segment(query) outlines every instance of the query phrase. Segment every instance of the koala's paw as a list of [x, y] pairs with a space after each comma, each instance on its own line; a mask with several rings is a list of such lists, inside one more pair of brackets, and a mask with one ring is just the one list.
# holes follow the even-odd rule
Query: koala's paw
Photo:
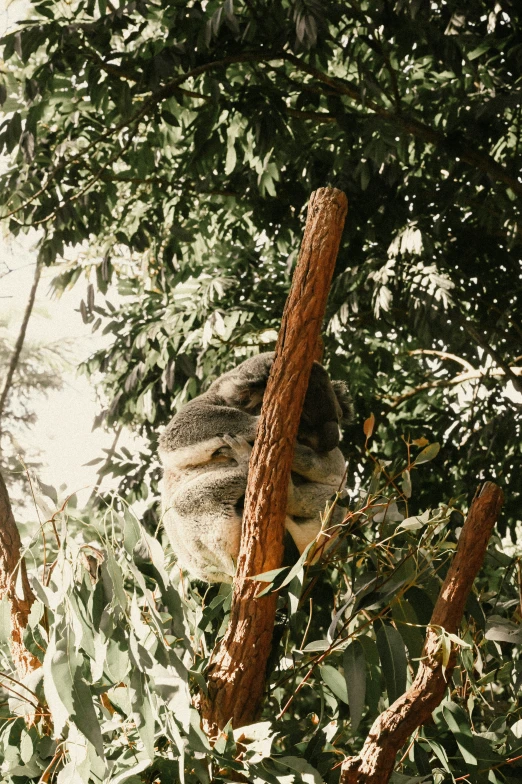
[[242, 435], [234, 436], [236, 437], [226, 434], [222, 438], [231, 450], [234, 457], [237, 461], [239, 465], [248, 465], [252, 449], [252, 445]]

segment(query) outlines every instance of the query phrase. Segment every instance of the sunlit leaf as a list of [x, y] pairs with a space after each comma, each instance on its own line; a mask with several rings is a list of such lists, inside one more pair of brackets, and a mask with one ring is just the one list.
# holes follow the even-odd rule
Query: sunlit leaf
[[414, 465], [419, 465], [426, 462], [430, 461], [436, 457], [440, 450], [440, 443], [433, 443], [423, 449], [416, 457], [414, 461]]

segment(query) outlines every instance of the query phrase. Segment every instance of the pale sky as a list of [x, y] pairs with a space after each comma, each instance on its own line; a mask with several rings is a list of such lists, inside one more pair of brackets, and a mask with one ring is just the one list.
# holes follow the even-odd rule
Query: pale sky
[[[26, 338], [49, 344], [65, 340], [71, 341], [71, 369], [64, 377], [64, 388], [45, 397], [39, 396], [34, 398], [34, 410], [39, 420], [31, 431], [20, 436], [22, 446], [38, 446], [45, 467], [40, 474], [41, 480], [56, 487], [66, 483], [68, 493], [78, 491], [80, 505], [86, 501], [96, 480], [96, 467], [86, 467], [85, 463], [103, 455], [102, 449], [110, 447], [115, 434], [98, 429], [92, 432], [92, 423], [100, 408], [95, 397], [95, 387], [86, 377], [76, 375], [75, 366], [111, 339], [91, 332], [91, 325], [84, 324], [78, 311], [80, 301], [85, 295], [87, 283], [82, 279], [59, 299], [50, 296], [49, 283], [57, 270], [50, 269], [43, 272]], [[36, 257], [35, 246], [37, 235], [14, 238], [5, 234], [5, 227], [0, 225], [0, 314], [9, 316], [13, 339], [16, 338], [33, 279]], [[16, 27], [16, 22], [25, 16], [29, 4], [28, 0], [0, 1], [0, 35]], [[34, 517], [34, 512], [29, 508], [27, 512], [28, 518]]]
[[[64, 375], [64, 390], [51, 392], [47, 399], [41, 396], [35, 397], [34, 406], [38, 421], [31, 431], [22, 435], [19, 439], [24, 447], [38, 445], [43, 461], [47, 466], [39, 476], [44, 482], [58, 487], [65, 482], [70, 492], [86, 487], [79, 495], [80, 503], [86, 500], [96, 479], [96, 467], [85, 467], [86, 462], [103, 455], [102, 449], [110, 447], [115, 434], [98, 429], [92, 432], [92, 423], [99, 409], [95, 396], [95, 384], [83, 376], [78, 376], [75, 371], [78, 364], [99, 348], [108, 343], [111, 337], [91, 332], [91, 324], [84, 324], [78, 311], [80, 301], [85, 295], [87, 283], [83, 278], [59, 299], [51, 297], [49, 283], [57, 269], [47, 269], [43, 273], [27, 334], [27, 339], [51, 344], [57, 341], [71, 341], [71, 370]], [[36, 253], [33, 248], [35, 238], [22, 237], [16, 238], [0, 235], [0, 313], [11, 317], [10, 329], [14, 340], [17, 335], [33, 278]]]
[[16, 26], [17, 21], [24, 18], [30, 5], [29, 0], [0, 0], [0, 34], [3, 35], [14, 27]]

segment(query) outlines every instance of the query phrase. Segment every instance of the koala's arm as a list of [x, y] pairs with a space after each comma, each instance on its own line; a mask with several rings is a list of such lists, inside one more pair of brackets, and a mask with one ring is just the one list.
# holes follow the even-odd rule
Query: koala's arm
[[344, 479], [346, 468], [346, 462], [340, 450], [336, 448], [326, 453], [319, 453], [305, 445], [297, 443], [295, 448], [294, 457], [292, 465], [292, 472], [302, 477], [309, 482], [327, 485], [333, 488], [332, 493], [344, 485]]
[[[173, 474], [166, 468], [164, 477], [163, 502], [163, 523], [171, 544], [181, 566], [197, 578], [210, 582], [232, 582], [241, 537], [242, 501], [246, 488], [250, 447], [246, 441], [233, 449], [227, 442], [236, 440], [225, 437], [221, 442], [221, 448], [216, 451], [209, 444], [206, 453], [211, 458], [207, 464], [195, 466]], [[199, 445], [200, 453], [203, 454], [203, 445]]]
[[[345, 460], [339, 449], [335, 449], [325, 454], [320, 454], [303, 445], [297, 443], [292, 468], [292, 479], [290, 483], [288, 495], [286, 528], [290, 533], [300, 553], [302, 553], [308, 544], [316, 538], [321, 529], [321, 516], [324, 512], [328, 502], [337, 491], [343, 492], [345, 484]], [[340, 523], [344, 515], [340, 508], [335, 508], [331, 519], [331, 523]]]

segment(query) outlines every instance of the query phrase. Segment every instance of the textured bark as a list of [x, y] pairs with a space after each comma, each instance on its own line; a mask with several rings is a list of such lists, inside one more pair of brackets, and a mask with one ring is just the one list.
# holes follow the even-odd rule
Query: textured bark
[[7, 596], [10, 604], [11, 620], [11, 633], [10, 648], [18, 676], [21, 680], [29, 672], [40, 666], [38, 659], [26, 649], [23, 643], [23, 630], [27, 624], [30, 609], [35, 597], [32, 592], [27, 577], [24, 559], [20, 557], [21, 545], [20, 536], [13, 515], [6, 487], [3, 479], [0, 473], [0, 597]]
[[440, 647], [438, 639], [440, 630], [432, 627], [442, 627], [449, 633], [457, 633], [468, 595], [474, 580], [482, 564], [492, 530], [501, 508], [503, 500], [503, 493], [494, 483], [486, 482], [474, 499], [463, 527], [455, 556], [443, 584], [433, 612], [427, 632], [423, 655], [416, 678], [410, 688], [376, 719], [372, 727], [359, 756], [347, 758], [343, 763], [340, 784], [387, 784], [392, 773], [397, 753], [413, 732], [430, 718], [433, 711], [442, 701], [455, 663], [456, 654], [453, 650], [445, 674], [442, 668]]
[[203, 723], [212, 736], [230, 720], [236, 728], [255, 721], [259, 713], [264, 691], [267, 659], [270, 652], [277, 598], [276, 594], [255, 598], [265, 585], [248, 578], [281, 566], [288, 484], [299, 422], [313, 360], [318, 354], [319, 336], [347, 209], [346, 196], [336, 189], [322, 188], [311, 195], [304, 235], [290, 293], [286, 303], [276, 349], [276, 356], [267, 386], [257, 436], [251, 456], [240, 550], [229, 625], [224, 638], [213, 654], [207, 676], [208, 696], [201, 696]]

